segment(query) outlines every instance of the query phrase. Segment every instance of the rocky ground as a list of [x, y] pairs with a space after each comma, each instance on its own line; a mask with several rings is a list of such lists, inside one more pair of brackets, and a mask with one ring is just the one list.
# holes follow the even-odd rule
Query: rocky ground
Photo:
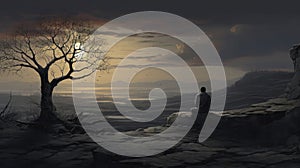
[[[240, 109], [227, 111], [223, 113], [223, 117], [214, 134], [208, 140], [201, 144], [185, 142], [165, 153], [155, 157], [122, 160], [121, 163], [137, 163], [154, 167], [243, 167], [290, 167], [292, 168], [300, 166], [300, 155], [299, 120], [298, 108], [300, 104], [299, 100], [288, 100], [284, 98], [271, 99], [265, 102], [251, 105], [251, 107]], [[147, 134], [160, 130], [158, 127], [145, 129], [143, 132]]]
[[[140, 158], [133, 158], [118, 156], [108, 152], [101, 148], [86, 135], [79, 126], [68, 128], [61, 124], [54, 124], [46, 128], [41, 129], [35, 126], [23, 124], [16, 122], [4, 121], [0, 120], [0, 168], [9, 168], [30, 167], [34, 168], [61, 167], [78, 167], [82, 168], [87, 167], [126, 167], [130, 168], [139, 167], [226, 167], [224, 168], [246, 167], [256, 168], [265, 167], [292, 168], [300, 166], [300, 100], [288, 100], [282, 97], [276, 98], [283, 93], [286, 86], [293, 74], [280, 72], [281, 73], [267, 72], [255, 72], [247, 75], [233, 86], [229, 90], [226, 105], [227, 110], [222, 115], [221, 121], [215, 131], [209, 139], [203, 143], [192, 143], [191, 137], [188, 137], [174, 147], [165, 152], [155, 156]], [[188, 117], [189, 115], [185, 113], [177, 113], [170, 115], [164, 125], [149, 126], [148, 128], [129, 131], [123, 129], [125, 133], [137, 136], [147, 136], [156, 134], [166, 129], [168, 124], [172, 123], [176, 117]], [[23, 106], [20, 112], [25, 114]], [[120, 127], [124, 127], [127, 123], [123, 123]]]
[[[201, 144], [187, 141], [182, 142], [175, 147], [157, 156], [140, 158], [132, 158], [117, 156], [110, 153], [101, 148], [89, 138], [86, 134], [72, 133], [60, 124], [53, 125], [45, 130], [21, 124], [9, 123], [2, 123], [0, 134], [1, 138], [0, 145], [0, 158], [1, 168], [26, 166], [24, 167], [134, 167], [236, 167], [299, 167], [300, 163], [300, 150], [298, 128], [299, 115], [297, 113], [299, 105], [299, 101], [277, 98], [258, 104], [254, 104], [250, 107], [237, 110], [232, 110], [224, 112], [221, 122], [214, 133], [208, 140]], [[129, 132], [132, 134], [141, 135], [145, 134], [149, 135], [154, 134], [166, 129], [166, 127], [160, 126]], [[276, 137], [279, 133], [281, 138]]]
[[89, 139], [89, 137], [84, 134], [72, 134], [67, 132], [63, 125], [52, 125], [47, 131], [22, 125], [17, 126], [14, 124], [5, 124], [6, 128], [1, 127], [0, 156], [1, 167], [5, 168], [8, 167], [79, 167], [90, 167], [93, 161], [92, 151], [99, 146]]
[[[283, 147], [268, 148], [256, 147], [243, 147], [232, 144], [232, 146], [213, 145], [213, 143], [208, 145], [203, 144], [187, 143], [183, 143], [171, 152], [160, 156], [147, 158], [135, 159], [130, 159], [121, 161], [121, 163], [138, 163], [141, 165], [153, 167], [203, 167], [207, 168], [232, 167], [237, 167], [241, 168], [248, 167], [276, 167], [280, 168], [285, 167], [299, 167], [300, 161], [300, 154], [299, 147], [295, 146]], [[219, 144], [219, 141], [214, 143]]]

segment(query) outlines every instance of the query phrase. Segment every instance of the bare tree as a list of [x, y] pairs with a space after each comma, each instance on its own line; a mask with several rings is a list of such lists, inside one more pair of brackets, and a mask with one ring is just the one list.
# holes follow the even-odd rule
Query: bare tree
[[[41, 99], [40, 103], [41, 111], [39, 119], [41, 121], [49, 121], [56, 120], [57, 118], [54, 112], [56, 110], [52, 100], [53, 89], [60, 83], [65, 80], [73, 80], [83, 78], [88, 76], [98, 69], [103, 70], [108, 68], [108, 57], [98, 57], [101, 52], [102, 41], [97, 41], [94, 46], [82, 48], [82, 44], [86, 41], [93, 30], [90, 26], [87, 26], [79, 22], [60, 19], [51, 19], [41, 22], [36, 25], [24, 26], [19, 28], [15, 33], [11, 34], [1, 42], [0, 51], [0, 68], [5, 71], [14, 72], [18, 72], [25, 68], [32, 69], [40, 77], [41, 95]], [[94, 59], [82, 57], [80, 56], [85, 53], [89, 53], [89, 56], [94, 56]], [[82, 66], [78, 69], [75, 69], [75, 65], [81, 62], [86, 66]], [[102, 59], [98, 63], [95, 59]], [[95, 66], [96, 62], [98, 65]]]

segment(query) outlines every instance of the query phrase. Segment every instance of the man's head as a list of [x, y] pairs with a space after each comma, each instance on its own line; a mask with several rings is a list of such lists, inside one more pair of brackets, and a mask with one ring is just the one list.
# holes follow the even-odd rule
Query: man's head
[[201, 87], [200, 91], [203, 93], [206, 92], [206, 88], [205, 87]]

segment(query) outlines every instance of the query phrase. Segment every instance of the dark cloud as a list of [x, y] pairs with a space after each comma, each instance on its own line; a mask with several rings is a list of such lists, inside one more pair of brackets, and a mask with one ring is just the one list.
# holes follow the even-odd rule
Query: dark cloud
[[[300, 9], [299, 11], [300, 1], [295, 0], [275, 1], [261, 1], [256, 0], [250, 1], [233, 0], [223, 1], [214, 0], [208, 1], [158, 0], [145, 1], [137, 0], [131, 0], [127, 1], [121, 0], [92, 0], [88, 1], [82, 0], [53, 0], [49, 1], [31, 0], [11, 0], [2, 2], [0, 8], [0, 32], [8, 30], [13, 25], [19, 22], [36, 19], [42, 16], [53, 15], [63, 15], [72, 16], [85, 15], [102, 19], [112, 19], [122, 15], [134, 12], [148, 10], [153, 10], [169, 12], [182, 16], [191, 20], [207, 33], [217, 48], [223, 60], [229, 62], [237, 58], [246, 58], [253, 57], [260, 61], [267, 59], [268, 57], [272, 58], [273, 53], [288, 53], [288, 50], [292, 44], [300, 42]], [[273, 59], [282, 59], [277, 56]], [[244, 66], [247, 67], [246, 62]]]
[[128, 13], [146, 10], [157, 10], [175, 13], [192, 19], [198, 19], [213, 20], [219, 23], [237, 22], [246, 23], [259, 21], [266, 22], [289, 18], [295, 18], [299, 17], [300, 12], [298, 9], [300, 2], [295, 0], [275, 1], [262, 1], [257, 0], [247, 1], [235, 0], [219, 1], [215, 0], [205, 1], [193, 0], [189, 1], [177, 0], [163, 0], [165, 1], [157, 0], [146, 1], [136, 0], [91, 0], [88, 1], [84, 0], [53, 0], [49, 1], [33, 0], [11, 0], [2, 2], [0, 8], [1, 14], [9, 15], [38, 14], [68, 14], [89, 13], [93, 13], [102, 17], [107, 17], [111, 18]]
[[207, 28], [207, 33], [212, 34], [211, 40], [215, 43], [217, 48], [223, 59], [230, 59], [235, 57], [248, 56], [253, 56], [270, 55], [275, 52], [284, 52], [288, 53], [289, 48], [294, 44], [300, 42], [300, 32], [299, 34], [300, 27], [300, 23], [294, 24], [289, 23], [287, 24], [249, 24], [225, 25], [220, 25], [215, 28], [212, 25], [212, 29]]

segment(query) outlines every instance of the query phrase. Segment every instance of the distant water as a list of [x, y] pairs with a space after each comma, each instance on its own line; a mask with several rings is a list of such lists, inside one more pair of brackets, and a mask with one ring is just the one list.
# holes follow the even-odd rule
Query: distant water
[[[270, 98], [279, 96], [279, 95], [283, 94], [287, 84], [291, 79], [293, 75], [292, 73], [280, 72], [256, 72], [248, 74], [238, 82], [228, 89], [226, 101], [226, 109], [234, 109], [246, 107], [254, 103], [262, 102]], [[121, 101], [117, 102], [113, 102], [109, 92], [110, 88], [108, 87], [104, 87], [102, 88], [96, 88], [97, 97], [97, 101], [102, 111], [110, 121], [119, 127], [123, 127], [127, 128], [129, 123], [132, 129], [143, 125], [138, 125], [136, 126], [120, 116], [114, 104], [118, 104], [126, 107], [128, 105]], [[36, 116], [39, 112], [38, 105], [40, 100], [40, 96], [38, 92], [34, 93], [22, 92], [13, 92], [13, 99], [11, 111], [18, 113], [18, 117], [24, 119], [28, 118], [28, 116]], [[57, 90], [54, 96], [54, 101], [56, 106], [60, 113], [64, 116], [74, 115], [74, 107], [72, 97], [72, 92], [67, 90]], [[176, 112], [179, 110], [181, 99], [177, 92], [171, 90], [167, 90], [168, 94], [168, 103], [163, 115], [159, 119], [155, 121], [156, 124], [165, 122], [165, 118], [171, 113]], [[132, 103], [139, 109], [146, 109], [150, 106], [147, 93], [143, 90], [140, 90], [136, 93], [132, 91], [131, 98]], [[3, 91], [0, 94], [0, 111], [5, 105], [9, 98], [9, 91]], [[182, 97], [183, 103], [193, 106], [194, 102], [194, 95], [197, 93], [188, 93], [193, 96], [184, 97], [189, 94], [186, 94]], [[91, 89], [84, 89], [82, 91], [82, 93], [94, 91]], [[122, 95], [117, 95], [121, 98], [125, 97]], [[85, 99], [92, 99], [89, 97], [85, 97]], [[124, 89], [123, 87], [118, 89]], [[159, 100], [158, 98], [153, 100]], [[213, 110], [216, 107], [212, 107]]]

